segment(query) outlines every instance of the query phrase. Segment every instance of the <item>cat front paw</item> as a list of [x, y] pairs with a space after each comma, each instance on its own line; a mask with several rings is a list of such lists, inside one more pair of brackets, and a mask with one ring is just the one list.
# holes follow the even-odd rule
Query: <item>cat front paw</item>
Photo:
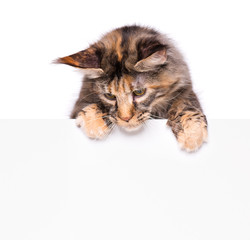
[[104, 120], [105, 113], [104, 115], [98, 108], [96, 104], [92, 104], [84, 108], [79, 112], [77, 117], [76, 120], [76, 124], [89, 138], [96, 139], [101, 139], [108, 135], [110, 133], [111, 129]]
[[187, 119], [182, 125], [183, 129], [177, 134], [177, 139], [180, 145], [180, 147], [188, 152], [193, 152], [197, 150], [201, 147], [203, 143], [207, 141], [208, 132], [207, 131], [207, 126], [206, 122], [202, 121], [201, 122], [196, 120], [197, 119]]

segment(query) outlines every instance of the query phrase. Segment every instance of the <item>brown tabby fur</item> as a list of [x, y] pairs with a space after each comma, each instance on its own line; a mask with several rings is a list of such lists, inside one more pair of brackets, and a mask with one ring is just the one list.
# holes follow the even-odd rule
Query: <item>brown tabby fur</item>
[[[71, 114], [71, 118], [77, 118], [77, 123], [86, 133], [90, 138], [102, 138], [108, 134], [114, 125], [117, 125], [127, 129], [133, 130], [141, 126], [147, 119], [154, 118], [161, 118], [168, 119], [167, 125], [171, 127], [182, 148], [188, 151], [193, 151], [198, 149], [207, 138], [207, 122], [195, 93], [193, 92], [191, 80], [188, 68], [180, 53], [169, 38], [152, 29], [138, 26], [126, 26], [115, 30], [104, 36], [97, 42], [92, 45], [87, 49], [79, 52], [75, 54], [58, 59], [56, 63], [62, 63], [77, 67], [83, 70], [85, 76], [79, 97]], [[145, 90], [145, 93], [140, 96], [135, 95], [135, 90]], [[108, 93], [115, 99], [109, 99], [106, 95]]]

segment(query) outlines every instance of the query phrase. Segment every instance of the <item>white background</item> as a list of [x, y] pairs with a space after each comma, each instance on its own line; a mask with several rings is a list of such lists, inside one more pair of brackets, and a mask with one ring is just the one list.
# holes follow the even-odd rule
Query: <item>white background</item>
[[0, 160], [0, 239], [9, 240], [127, 240], [250, 240], [250, 177], [249, 120], [211, 120], [209, 130], [209, 142], [195, 154], [188, 154], [180, 150], [170, 129], [165, 127], [165, 120], [151, 121], [145, 130], [131, 135], [117, 129], [104, 141], [91, 141], [74, 126], [74, 120], [0, 120]]
[[190, 67], [195, 90], [199, 96], [208, 118], [250, 118], [249, 104], [250, 100], [249, 88], [250, 76], [249, 70], [250, 42], [249, 24], [250, 20], [248, 1], [239, 0], [235, 1], [200, 1], [196, 0], [184, 1], [117, 1], [113, 0], [101, 1], [61, 1], [10, 1], [1, 2], [0, 13], [1, 34], [0, 45], [0, 118], [67, 118], [79, 91], [82, 76], [70, 67], [50, 64], [55, 59], [85, 49], [91, 43], [99, 39], [101, 35], [117, 27], [135, 23], [154, 27], [174, 39], [184, 55]]

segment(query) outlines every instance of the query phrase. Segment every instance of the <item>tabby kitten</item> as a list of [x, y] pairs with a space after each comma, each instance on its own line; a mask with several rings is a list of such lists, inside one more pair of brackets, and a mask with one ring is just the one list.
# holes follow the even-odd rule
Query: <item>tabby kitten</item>
[[82, 69], [84, 73], [84, 79], [80, 94], [72, 112], [71, 118], [76, 118], [77, 125], [91, 138], [100, 139], [107, 135], [115, 125], [122, 127], [128, 130], [134, 130], [140, 128], [146, 120], [153, 118], [168, 119], [167, 125], [171, 127], [173, 132], [182, 148], [188, 151], [194, 151], [198, 149], [207, 138], [207, 123], [206, 118], [202, 111], [200, 104], [195, 94], [192, 89], [192, 85], [188, 68], [182, 56], [170, 39], [163, 35], [153, 29], [137, 26], [126, 26], [114, 30], [108, 33], [97, 42], [93, 44], [87, 49], [65, 57], [59, 58], [56, 62], [70, 65]]

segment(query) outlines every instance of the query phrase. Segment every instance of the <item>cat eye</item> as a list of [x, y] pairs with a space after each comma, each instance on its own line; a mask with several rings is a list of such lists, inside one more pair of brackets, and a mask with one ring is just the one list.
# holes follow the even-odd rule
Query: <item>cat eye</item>
[[133, 93], [135, 96], [141, 96], [145, 94], [146, 90], [145, 88], [143, 89], [134, 90]]
[[104, 95], [107, 99], [111, 100], [115, 100], [116, 98], [116, 96], [110, 93], [105, 93]]

